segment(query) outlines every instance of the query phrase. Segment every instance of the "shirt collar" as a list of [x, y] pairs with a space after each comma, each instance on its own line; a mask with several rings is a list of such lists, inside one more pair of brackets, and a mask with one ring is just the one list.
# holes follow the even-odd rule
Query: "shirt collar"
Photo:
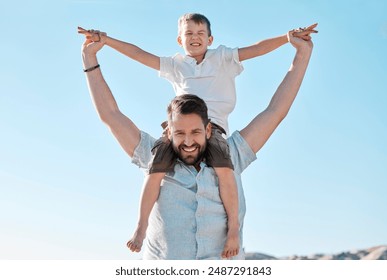
[[[198, 62], [194, 58], [187, 55], [184, 55], [183, 57], [184, 61], [190, 64], [191, 64]], [[211, 57], [215, 52], [215, 50], [213, 49], [208, 49], [206, 52], [206, 53], [202, 62], [202, 63], [207, 59]]]
[[197, 174], [198, 173], [203, 169], [207, 167], [208, 167], [206, 163], [205, 159], [202, 160], [199, 165], [200, 166], [200, 170], [198, 171], [196, 169], [193, 165], [188, 165], [183, 162], [178, 158], [177, 161], [179, 164], [192, 171]]

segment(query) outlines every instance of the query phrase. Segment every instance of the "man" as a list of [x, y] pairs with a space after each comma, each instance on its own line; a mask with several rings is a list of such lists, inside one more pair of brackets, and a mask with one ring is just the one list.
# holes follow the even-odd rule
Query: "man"
[[[227, 217], [219, 195], [218, 183], [213, 168], [208, 167], [202, 159], [207, 140], [211, 134], [211, 125], [201, 111], [206, 108], [201, 99], [191, 96], [174, 98], [169, 107], [169, 137], [178, 156], [179, 160], [173, 172], [167, 173], [163, 181], [159, 197], [150, 217], [144, 254], [144, 259], [220, 259], [226, 238], [227, 226]], [[242, 172], [255, 158], [257, 153], [287, 114], [297, 94], [308, 65], [313, 46], [308, 32], [304, 37], [296, 38], [291, 30], [288, 34], [289, 42], [295, 47], [296, 53], [293, 63], [288, 72], [273, 96], [267, 108], [259, 114], [242, 130], [234, 132], [228, 141], [236, 179], [238, 186], [240, 233], [240, 248], [243, 248], [242, 234], [245, 211], [245, 201], [240, 176]], [[87, 38], [82, 47], [83, 62], [92, 99], [102, 121], [107, 125], [122, 147], [131, 158], [134, 164], [146, 169], [152, 156], [151, 152], [155, 139], [146, 133], [139, 130], [131, 120], [121, 113], [111, 92], [100, 71], [96, 54], [103, 46], [103, 42], [95, 42]], [[232, 259], [243, 259], [245, 254], [241, 251]]]

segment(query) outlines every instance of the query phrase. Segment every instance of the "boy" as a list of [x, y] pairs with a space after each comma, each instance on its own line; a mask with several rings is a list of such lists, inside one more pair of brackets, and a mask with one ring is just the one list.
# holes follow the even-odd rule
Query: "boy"
[[[212, 130], [212, 135], [208, 140], [207, 152], [203, 155], [208, 165], [213, 167], [218, 177], [220, 195], [228, 218], [227, 227], [228, 225], [227, 239], [222, 254], [222, 258], [229, 258], [239, 253], [238, 193], [233, 172], [233, 166], [229, 156], [227, 143], [224, 138], [228, 132], [228, 125], [227, 118], [235, 106], [236, 101], [235, 86], [235, 77], [241, 73], [243, 69], [241, 61], [265, 54], [289, 42], [286, 35], [262, 41], [246, 48], [232, 49], [221, 46], [213, 50], [207, 49], [213, 42], [210, 23], [205, 16], [198, 14], [185, 14], [178, 20], [178, 44], [185, 50], [185, 56], [178, 54], [173, 57], [159, 57], [144, 51], [137, 46], [114, 39], [101, 32], [79, 28], [78, 32], [95, 41], [100, 41], [129, 57], [147, 66], [160, 71], [160, 76], [170, 81], [173, 85], [176, 95], [187, 94], [196, 94], [207, 102], [208, 114], [211, 120]], [[154, 160], [145, 179], [140, 206], [140, 214], [138, 226], [132, 238], [126, 245], [134, 252], [140, 252], [148, 224], [148, 218], [159, 194], [161, 182], [166, 172], [173, 171], [176, 158], [170, 143], [170, 131], [164, 126], [163, 137], [158, 140], [152, 150]], [[184, 143], [181, 150], [189, 158], [191, 154], [196, 154], [197, 145], [193, 143]], [[300, 31], [303, 36], [307, 36], [314, 31], [312, 26]], [[202, 160], [202, 156], [191, 160]], [[173, 136], [184, 137], [184, 135], [177, 135]]]

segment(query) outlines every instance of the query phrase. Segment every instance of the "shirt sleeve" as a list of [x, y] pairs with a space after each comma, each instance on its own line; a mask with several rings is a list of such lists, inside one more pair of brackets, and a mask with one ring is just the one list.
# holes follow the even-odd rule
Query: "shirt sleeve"
[[160, 57], [160, 66], [159, 77], [165, 78], [166, 79], [172, 82], [174, 79], [176, 75], [174, 73], [174, 64], [173, 57]]
[[140, 137], [141, 137], [139, 144], [137, 146], [134, 151], [132, 159], [132, 163], [143, 169], [148, 169], [148, 163], [151, 161], [152, 157], [151, 149], [152, 149], [156, 140], [156, 139], [149, 135], [148, 133], [141, 131]]
[[241, 174], [252, 162], [256, 160], [256, 155], [252, 150], [248, 143], [245, 140], [240, 134], [239, 131], [235, 131], [228, 139], [228, 143], [229, 145], [231, 158], [234, 165], [234, 171], [239, 174]]
[[244, 69], [242, 64], [239, 59], [239, 55], [238, 48], [229, 48], [222, 45], [218, 47], [218, 48], [221, 54], [223, 61], [224, 65], [231, 75], [235, 77], [239, 75]]

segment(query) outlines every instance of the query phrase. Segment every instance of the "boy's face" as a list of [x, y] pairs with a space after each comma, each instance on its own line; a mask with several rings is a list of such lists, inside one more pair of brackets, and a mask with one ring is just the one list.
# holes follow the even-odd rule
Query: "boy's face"
[[213, 38], [212, 36], [209, 36], [207, 25], [202, 23], [196, 24], [194, 21], [190, 20], [183, 23], [180, 27], [180, 33], [177, 39], [179, 45], [183, 47], [185, 54], [192, 57], [196, 59], [199, 64], [203, 59], [208, 47], [212, 44]]

